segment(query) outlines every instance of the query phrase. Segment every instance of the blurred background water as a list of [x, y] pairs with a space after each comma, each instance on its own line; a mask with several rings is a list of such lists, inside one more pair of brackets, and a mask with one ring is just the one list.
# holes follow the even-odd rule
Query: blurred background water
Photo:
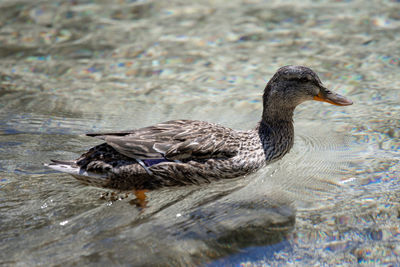
[[[400, 33], [400, 3], [396, 1], [272, 1], [250, 0], [217, 1], [51, 0], [1, 0], [0, 8], [0, 264], [5, 265], [155, 265], [261, 266], [286, 264], [309, 265], [398, 264], [400, 257], [400, 163]], [[297, 107], [295, 114], [296, 141], [293, 150], [282, 160], [253, 175], [203, 186], [157, 190], [149, 193], [149, 206], [142, 211], [130, 203], [134, 196], [101, 199], [106, 190], [84, 186], [70, 176], [46, 169], [42, 164], [50, 159], [73, 159], [99, 141], [83, 136], [84, 132], [132, 129], [171, 119], [201, 119], [240, 129], [253, 128], [261, 116], [261, 96], [265, 84], [278, 68], [289, 64], [313, 67], [327, 87], [351, 98], [355, 104], [349, 107], [336, 107], [323, 103], [309, 102]]]

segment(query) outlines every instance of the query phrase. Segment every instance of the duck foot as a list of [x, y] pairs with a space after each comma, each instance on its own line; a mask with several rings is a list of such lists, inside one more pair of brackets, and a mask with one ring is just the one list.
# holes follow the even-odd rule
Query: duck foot
[[144, 189], [140, 190], [134, 190], [133, 192], [136, 197], [136, 198], [128, 202], [132, 205], [135, 205], [140, 208], [146, 208], [148, 202], [146, 199], [146, 194], [144, 194], [150, 190]]
[[142, 190], [135, 190], [132, 192], [125, 192], [125, 194], [120, 194], [123, 192], [117, 192], [119, 193], [112, 191], [113, 192], [108, 192], [102, 193], [99, 199], [114, 202], [116, 201], [125, 199], [130, 198], [131, 193], [135, 194], [135, 198], [130, 200], [128, 204], [134, 205], [140, 208], [144, 208], [146, 207], [148, 202], [146, 198], [146, 194], [144, 194], [150, 190], [144, 189]]

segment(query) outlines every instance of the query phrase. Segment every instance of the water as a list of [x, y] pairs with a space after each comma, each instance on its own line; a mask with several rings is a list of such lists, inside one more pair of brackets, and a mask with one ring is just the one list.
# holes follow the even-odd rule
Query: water
[[[0, 250], [0, 263], [5, 265], [110, 264], [119, 265], [277, 265], [287, 263], [298, 265], [358, 264], [398, 264], [400, 255], [399, 237], [400, 111], [399, 48], [400, 4], [395, 1], [329, 1], [304, 1], [295, 4], [287, 1], [106, 1], [4, 1], [0, 2]], [[278, 67], [289, 64], [306, 65], [316, 70], [327, 87], [351, 98], [356, 103], [349, 107], [338, 107], [316, 102], [305, 103], [296, 109], [295, 118], [296, 137], [294, 149], [284, 159], [253, 175], [230, 181], [223, 181], [199, 187], [173, 188], [150, 192], [148, 208], [141, 210], [131, 203], [133, 195], [118, 194], [111, 198], [100, 198], [107, 190], [83, 186], [71, 177], [45, 168], [42, 164], [50, 159], [73, 159], [99, 141], [83, 136], [84, 132], [131, 129], [171, 119], [197, 119], [215, 122], [239, 129], [252, 128], [261, 116], [261, 94], [266, 82]]]

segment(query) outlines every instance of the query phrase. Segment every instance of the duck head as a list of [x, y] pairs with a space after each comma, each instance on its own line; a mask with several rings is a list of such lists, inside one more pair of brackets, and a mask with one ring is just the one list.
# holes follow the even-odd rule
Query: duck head
[[343, 96], [328, 90], [322, 83], [316, 73], [309, 68], [302, 66], [292, 66], [288, 65], [280, 68], [270, 80], [267, 85], [264, 91], [263, 100], [264, 107], [263, 118], [265, 120], [291, 120], [292, 118], [295, 107], [301, 103], [308, 100], [314, 100], [321, 101], [340, 106], [344, 106], [351, 105], [353, 102]]

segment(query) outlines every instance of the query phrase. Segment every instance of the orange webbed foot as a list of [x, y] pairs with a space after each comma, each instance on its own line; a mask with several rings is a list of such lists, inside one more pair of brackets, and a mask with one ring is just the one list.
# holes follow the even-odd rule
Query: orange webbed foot
[[144, 194], [150, 190], [144, 189], [140, 189], [142, 190], [134, 190], [134, 193], [136, 197], [137, 198], [132, 200], [131, 199], [130, 204], [135, 205], [141, 208], [145, 208], [147, 205], [148, 201], [146, 199], [146, 194]]

